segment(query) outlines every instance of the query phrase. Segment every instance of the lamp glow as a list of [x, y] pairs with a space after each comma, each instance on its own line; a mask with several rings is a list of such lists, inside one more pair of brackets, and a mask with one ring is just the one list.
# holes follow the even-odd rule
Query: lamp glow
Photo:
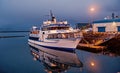
[[95, 8], [91, 7], [93, 8], [90, 8], [90, 10], [91, 12], [95, 11]]
[[91, 62], [91, 66], [94, 66], [95, 65], [94, 62]]

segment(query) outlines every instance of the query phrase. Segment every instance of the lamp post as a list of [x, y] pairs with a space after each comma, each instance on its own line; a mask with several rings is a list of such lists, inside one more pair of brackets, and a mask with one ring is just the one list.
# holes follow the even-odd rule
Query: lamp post
[[94, 28], [93, 21], [94, 19], [93, 18], [95, 11], [95, 7], [90, 7], [89, 9], [90, 13], [89, 11], [90, 15], [90, 24], [92, 27], [94, 32]]
[[93, 21], [93, 17], [95, 10], [95, 8], [93, 7], [91, 7], [90, 10], [91, 22], [90, 23], [94, 22]]

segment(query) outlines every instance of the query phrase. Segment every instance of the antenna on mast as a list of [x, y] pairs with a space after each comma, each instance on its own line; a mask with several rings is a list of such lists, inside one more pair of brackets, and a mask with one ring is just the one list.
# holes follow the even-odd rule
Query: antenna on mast
[[50, 12], [50, 16], [53, 17], [53, 14], [51, 9]]

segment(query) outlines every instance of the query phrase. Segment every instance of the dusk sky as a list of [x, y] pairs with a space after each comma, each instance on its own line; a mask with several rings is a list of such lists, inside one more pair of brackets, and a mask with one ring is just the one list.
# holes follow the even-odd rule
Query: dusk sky
[[[72, 22], [76, 23], [81, 22], [88, 22], [92, 17], [95, 20], [102, 19], [106, 16], [111, 16], [111, 15], [114, 11], [116, 15], [120, 15], [120, 0], [0, 0], [0, 24], [28, 24], [26, 25], [33, 24], [39, 24], [43, 22], [40, 22], [48, 18], [49, 11], [52, 10], [55, 15], [58, 19], [65, 19], [69, 21], [67, 22]], [[90, 12], [90, 8], [93, 7], [95, 8], [95, 10], [94, 12]]]

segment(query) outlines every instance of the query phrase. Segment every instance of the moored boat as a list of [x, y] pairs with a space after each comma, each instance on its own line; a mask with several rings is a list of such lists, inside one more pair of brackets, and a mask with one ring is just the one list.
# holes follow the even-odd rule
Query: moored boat
[[51, 16], [51, 20], [44, 21], [40, 28], [39, 28], [35, 26], [33, 26], [29, 36], [28, 43], [31, 44], [35, 44], [35, 45], [51, 49], [59, 50], [64, 51], [70, 52], [74, 52], [75, 49], [81, 39], [81, 32], [77, 30], [73, 29], [67, 21], [57, 21], [55, 17], [52, 13], [53, 12], [50, 12]]

